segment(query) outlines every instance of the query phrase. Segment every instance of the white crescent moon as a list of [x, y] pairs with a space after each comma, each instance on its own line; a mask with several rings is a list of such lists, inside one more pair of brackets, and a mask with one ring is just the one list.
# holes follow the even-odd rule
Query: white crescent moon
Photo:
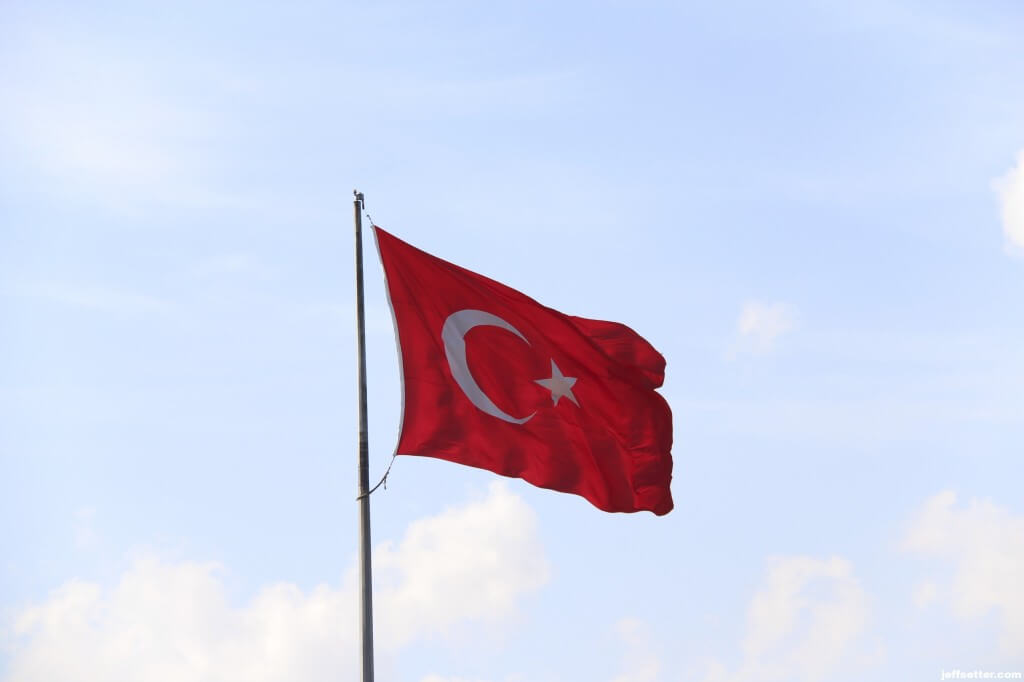
[[441, 334], [449, 367], [456, 382], [470, 401], [479, 409], [487, 414], [511, 423], [522, 424], [529, 420], [535, 413], [523, 418], [516, 418], [501, 410], [484, 392], [479, 386], [469, 370], [466, 357], [465, 334], [473, 328], [479, 326], [495, 326], [506, 330], [514, 334], [529, 345], [528, 341], [517, 329], [500, 317], [484, 311], [469, 309], [463, 309], [448, 316], [444, 323]]

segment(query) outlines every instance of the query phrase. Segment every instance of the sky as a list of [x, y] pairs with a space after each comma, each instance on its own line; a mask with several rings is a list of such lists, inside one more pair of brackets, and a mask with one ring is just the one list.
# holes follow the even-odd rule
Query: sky
[[[400, 457], [372, 501], [377, 680], [424, 682], [746, 682], [940, 678], [942, 671], [1024, 672], [1024, 109], [1024, 10], [1018, 2], [621, 2], [63, 2], [7, 0], [0, 5], [0, 580], [0, 679], [4, 682], [358, 680], [355, 336], [352, 189], [363, 191], [372, 220], [417, 247], [498, 280], [568, 314], [628, 323], [666, 356], [664, 395], [674, 412], [673, 513], [604, 514], [582, 499], [436, 459]], [[369, 241], [366, 280], [371, 479], [383, 475], [395, 446], [402, 401], [394, 335], [379, 264]]]

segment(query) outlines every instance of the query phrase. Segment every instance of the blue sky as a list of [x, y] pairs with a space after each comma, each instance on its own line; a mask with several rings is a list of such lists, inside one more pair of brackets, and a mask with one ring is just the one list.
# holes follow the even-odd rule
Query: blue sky
[[[934, 679], [942, 669], [1024, 671], [1024, 507], [1020, 494], [1024, 432], [1024, 47], [1024, 12], [1017, 3], [874, 2], [572, 3], [96, 3], [6, 2], [0, 10], [0, 570], [0, 679], [11, 682], [75, 680], [357, 680], [353, 573], [357, 534], [351, 189], [360, 188], [377, 223], [420, 248], [497, 279], [567, 313], [626, 322], [668, 358], [665, 394], [675, 412], [675, 511], [668, 516], [603, 514], [582, 500], [440, 461], [402, 457], [372, 502], [377, 575], [378, 679], [424, 682]], [[384, 472], [395, 441], [401, 399], [391, 320], [378, 263], [369, 249], [367, 283], [372, 477]]]

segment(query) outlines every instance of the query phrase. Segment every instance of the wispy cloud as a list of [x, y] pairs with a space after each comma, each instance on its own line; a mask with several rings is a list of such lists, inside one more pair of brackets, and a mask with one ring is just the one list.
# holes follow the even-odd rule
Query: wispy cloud
[[754, 300], [744, 302], [737, 320], [737, 340], [734, 351], [757, 353], [764, 353], [773, 349], [777, 340], [794, 328], [796, 321], [795, 307], [787, 303], [779, 302], [768, 303]]
[[855, 3], [828, 3], [822, 5], [840, 17], [845, 30], [873, 30], [902, 35], [914, 40], [916, 44], [934, 44], [947, 48], [952, 45], [962, 48], [997, 46], [1012, 42], [1012, 37], [998, 27], [982, 24], [963, 10], [958, 15], [940, 5], [924, 3], [896, 3], [879, 0], [872, 0]]
[[232, 252], [208, 259], [200, 263], [193, 269], [192, 274], [200, 278], [229, 277], [247, 277], [265, 279], [277, 273], [276, 269], [265, 262], [255, 254], [247, 252]]
[[13, 165], [23, 177], [38, 176], [50, 192], [103, 204], [108, 208], [128, 210], [144, 202], [202, 203], [229, 201], [213, 191], [201, 146], [215, 134], [215, 125], [195, 102], [172, 90], [171, 79], [161, 69], [158, 61], [138, 53], [118, 54], [113, 42], [99, 44], [74, 34], [34, 32], [7, 50], [11, 67], [5, 79], [5, 105], [0, 112], [0, 140], [6, 150], [5, 164]]
[[571, 72], [543, 72], [484, 77], [442, 78], [429, 74], [408, 75], [404, 73], [380, 72], [360, 76], [358, 86], [361, 91], [372, 93], [371, 107], [385, 115], [419, 120], [434, 117], [474, 118], [484, 114], [495, 114], [505, 117], [535, 116], [550, 112], [552, 108], [569, 100], [580, 86], [577, 76]]
[[108, 313], [127, 315], [143, 315], [163, 313], [169, 311], [173, 305], [169, 301], [149, 294], [93, 284], [81, 284], [75, 285], [63, 282], [40, 282], [26, 284], [13, 288], [16, 295], [37, 298], [73, 307]]
[[627, 618], [617, 622], [616, 629], [619, 635], [626, 645], [627, 649], [623, 667], [624, 671], [615, 677], [612, 682], [654, 682], [658, 680], [661, 667], [660, 660], [654, 652], [652, 645], [652, 636], [649, 626], [643, 621], [633, 618]]

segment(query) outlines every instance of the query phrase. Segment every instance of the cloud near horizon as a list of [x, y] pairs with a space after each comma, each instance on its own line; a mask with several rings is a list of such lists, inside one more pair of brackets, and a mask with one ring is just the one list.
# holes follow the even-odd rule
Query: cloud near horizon
[[[239, 680], [254, 682], [334, 682], [357, 668], [358, 653], [357, 591], [354, 567], [338, 587], [322, 584], [306, 592], [288, 581], [265, 586], [245, 604], [230, 604], [224, 571], [216, 562], [168, 562], [149, 556], [134, 561], [112, 588], [74, 578], [52, 592], [44, 602], [21, 609], [0, 631], [10, 657], [4, 682], [60, 682], [93, 678], [105, 682]], [[516, 615], [519, 600], [548, 581], [548, 569], [533, 512], [523, 500], [495, 482], [485, 498], [412, 523], [401, 541], [375, 548], [377, 588], [375, 592], [377, 648], [383, 664], [400, 649], [418, 639], [446, 635], [458, 624], [492, 627]]]
[[1006, 654], [1024, 651], [1024, 583], [1021, 579], [1021, 568], [1024, 564], [1024, 517], [1012, 515], [1006, 508], [996, 506], [991, 500], [972, 500], [965, 506], [958, 506], [956, 492], [944, 491], [928, 499], [910, 523], [903, 540], [905, 551], [947, 560], [953, 567], [953, 578], [944, 585], [928, 578], [915, 588], [916, 595], [925, 594], [928, 598], [918, 600], [921, 606], [936, 602], [946, 605], [961, 620], [974, 623], [990, 612], [995, 612], [999, 619], [1000, 645]]
[[854, 574], [852, 563], [838, 556], [825, 559], [804, 556], [785, 556], [770, 559], [764, 580], [748, 607], [745, 634], [741, 644], [742, 660], [733, 671], [716, 660], [709, 665], [705, 682], [767, 682], [773, 680], [815, 682], [828, 679], [840, 668], [870, 661], [871, 656], [860, 650], [869, 615], [868, 595]]

